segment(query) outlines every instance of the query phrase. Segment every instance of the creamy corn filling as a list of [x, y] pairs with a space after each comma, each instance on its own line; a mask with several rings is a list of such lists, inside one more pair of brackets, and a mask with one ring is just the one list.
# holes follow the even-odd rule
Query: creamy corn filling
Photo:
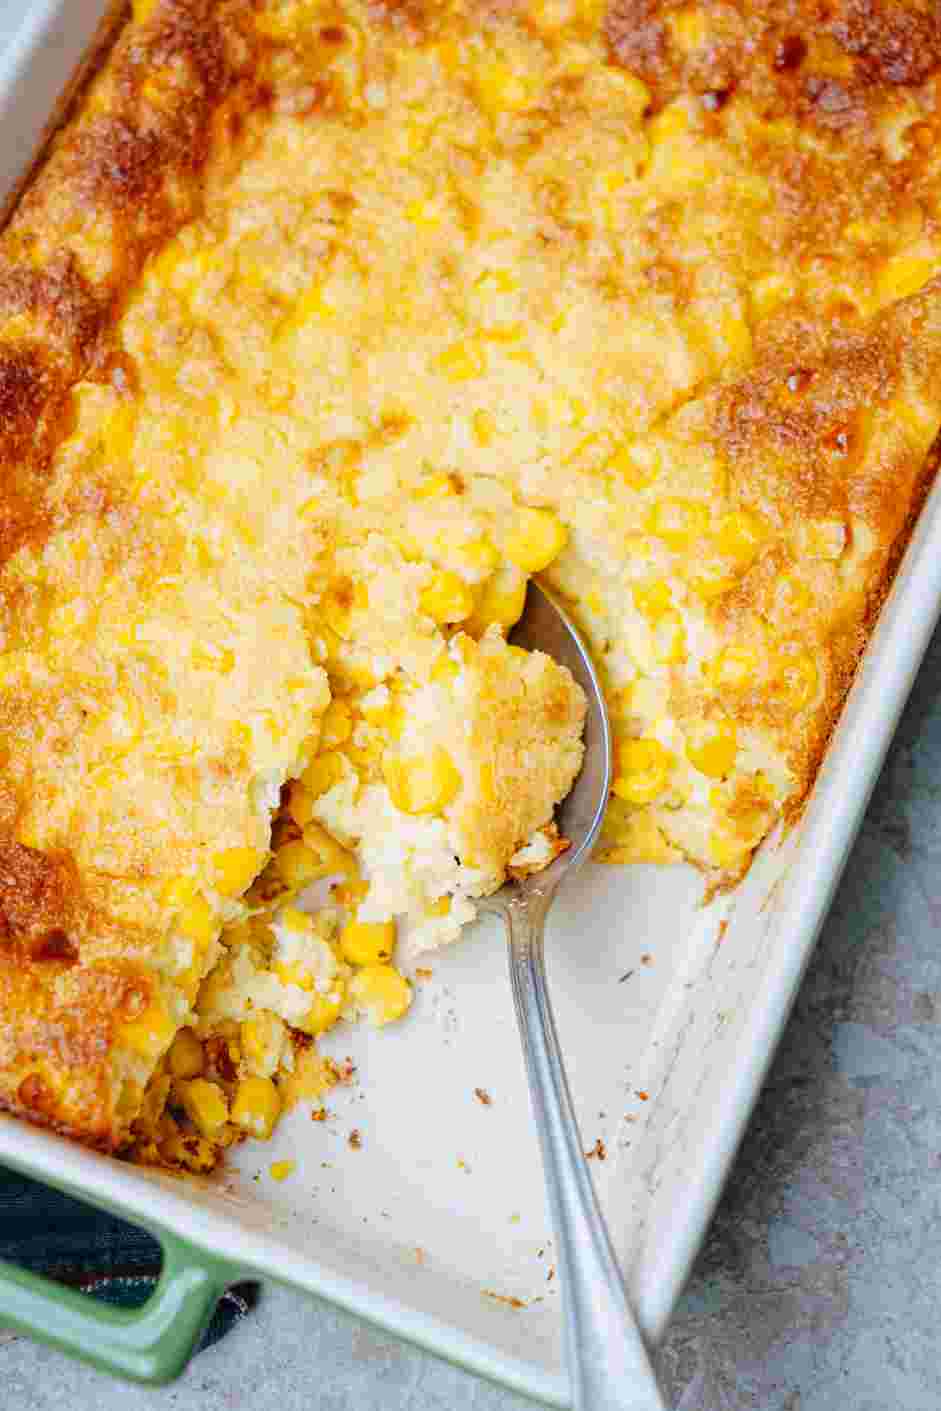
[[[752, 368], [770, 319], [836, 299], [859, 321], [919, 288], [937, 266], [933, 228], [904, 205], [896, 228], [853, 228], [785, 249], [770, 163], [789, 144], [809, 163], [825, 150], [822, 137], [747, 101], [731, 104], [718, 133], [708, 104], [690, 92], [653, 103], [650, 88], [611, 58], [594, 0], [523, 0], [518, 6], [371, 5], [355, 0], [276, 0], [256, 10], [271, 101], [247, 119], [238, 162], [210, 172], [205, 212], [151, 261], [120, 322], [120, 340], [137, 373], [134, 397], [118, 384], [80, 387], [71, 455], [133, 466], [133, 494], [143, 516], [186, 504], [186, 523], [159, 582], [173, 609], [127, 628], [118, 604], [100, 604], [117, 641], [166, 666], [165, 690], [183, 692], [173, 659], [200, 673], [193, 737], [240, 712], [226, 748], [247, 750], [255, 768], [251, 820], [205, 868], [196, 862], [170, 887], [177, 918], [166, 967], [184, 995], [133, 1018], [127, 1036], [142, 1054], [165, 1053], [136, 1129], [142, 1158], [204, 1167], [239, 1134], [268, 1137], [284, 1105], [336, 1079], [311, 1040], [347, 1018], [385, 1024], [407, 1011], [411, 988], [394, 960], [402, 917], [418, 948], [451, 940], [504, 875], [545, 866], [559, 849], [550, 814], [579, 767], [580, 700], [553, 664], [504, 645], [534, 573], [561, 592], [586, 633], [604, 680], [616, 730], [617, 770], [601, 856], [604, 861], [693, 861], [717, 881], [733, 880], [804, 783], [791, 746], [834, 688], [821, 622], [865, 574], [874, 537], [857, 503], [790, 521], [771, 503], [758, 503], [709, 432], [704, 395]], [[907, 95], [886, 113], [885, 161], [901, 160], [917, 117]], [[894, 419], [924, 452], [938, 418], [913, 396]], [[707, 42], [702, 16], [687, 7], [669, 15], [671, 42], [688, 52]], [[263, 695], [271, 654], [298, 693], [289, 718]], [[180, 761], [172, 739], [128, 758], [144, 784], [156, 758]], [[135, 739], [134, 692], [119, 692], [110, 728]], [[201, 587], [179, 596], [180, 566], [196, 563]], [[230, 621], [225, 606], [248, 596], [253, 613]], [[66, 613], [52, 631], [82, 630]]]
[[[233, 917], [216, 942], [211, 909], [192, 887], [176, 883], [183, 905], [176, 948], [187, 964], [199, 953], [202, 987], [177, 1002], [175, 1022], [160, 1005], [136, 1019], [130, 1033], [143, 1052], [164, 1052], [136, 1121], [137, 1159], [209, 1170], [225, 1147], [243, 1135], [268, 1138], [286, 1102], [322, 1096], [338, 1075], [310, 1042], [342, 1020], [381, 1026], [403, 1017], [411, 1004], [411, 983], [394, 963], [400, 923], [408, 923], [412, 954], [454, 939], [475, 914], [474, 898], [490, 893], [507, 878], [543, 868], [566, 846], [551, 821], [552, 805], [566, 793], [581, 763], [584, 699], [567, 672], [542, 654], [509, 646], [493, 624], [478, 641], [461, 631], [450, 636], [423, 683], [396, 674], [394, 692], [387, 684], [333, 698], [308, 739], [310, 761], [286, 787], [272, 830], [270, 859], [232, 909]], [[251, 877], [248, 857], [233, 853], [220, 868], [231, 888]]]

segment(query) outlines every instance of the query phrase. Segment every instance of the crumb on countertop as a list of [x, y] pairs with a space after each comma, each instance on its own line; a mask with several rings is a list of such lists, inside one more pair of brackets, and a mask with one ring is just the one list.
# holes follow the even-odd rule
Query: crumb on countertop
[[502, 1295], [490, 1290], [482, 1290], [482, 1296], [517, 1310], [527, 1308], [527, 1303], [515, 1296]]

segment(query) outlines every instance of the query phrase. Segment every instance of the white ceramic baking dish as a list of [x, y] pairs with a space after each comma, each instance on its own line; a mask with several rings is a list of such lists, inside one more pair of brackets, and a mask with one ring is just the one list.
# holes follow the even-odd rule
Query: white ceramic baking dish
[[[77, 1294], [0, 1267], [0, 1319], [140, 1380], [164, 1380], [183, 1364], [220, 1287], [234, 1278], [257, 1274], [320, 1295], [469, 1368], [554, 1405], [570, 1404], [560, 1353], [560, 1314], [537, 1150], [530, 1124], [501, 938], [483, 923], [450, 952], [434, 957], [408, 1022], [388, 1032], [333, 1031], [324, 1046], [357, 1064], [358, 1080], [333, 1092], [324, 1124], [299, 1111], [281, 1125], [272, 1146], [245, 1145], [217, 1181], [189, 1182], [123, 1165], [8, 1118], [0, 1120], [0, 1161], [115, 1211], [155, 1231], [165, 1244], [165, 1278], [143, 1313], [115, 1315]], [[641, 1324], [654, 1343], [660, 1340], [702, 1238], [802, 975], [941, 605], [941, 485], [925, 507], [800, 826], [766, 845], [735, 896], [703, 908], [700, 879], [686, 869], [588, 867], [561, 899], [551, 920], [548, 952], [560, 1030], [586, 1147], [601, 1138], [608, 1156], [591, 1164]], [[0, 112], [5, 137], [0, 180], [13, 185], [105, 8], [100, 0], [9, 0], [0, 17]], [[284, 1157], [297, 1162], [290, 1180], [274, 1182], [268, 1167]]]

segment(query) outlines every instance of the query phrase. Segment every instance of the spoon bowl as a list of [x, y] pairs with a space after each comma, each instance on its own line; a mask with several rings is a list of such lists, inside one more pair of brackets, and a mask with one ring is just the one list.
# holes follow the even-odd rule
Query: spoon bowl
[[562, 608], [546, 590], [531, 581], [524, 614], [511, 637], [516, 645], [545, 652], [570, 670], [587, 696], [584, 762], [572, 789], [556, 813], [560, 831], [571, 843], [545, 870], [507, 884], [480, 905], [504, 918], [508, 936], [511, 982], [526, 1066], [533, 1115], [540, 1142], [562, 1292], [566, 1356], [575, 1411], [664, 1411], [665, 1407], [644, 1341], [637, 1325], [593, 1189], [567, 1083], [547, 988], [543, 943], [545, 919], [558, 886], [589, 856], [600, 830], [611, 787], [613, 757], [610, 725], [598, 677], [583, 641]]
[[508, 884], [504, 891], [513, 890], [525, 891], [528, 887], [558, 886], [564, 876], [587, 859], [599, 834], [610, 792], [613, 772], [613, 749], [609, 718], [598, 675], [585, 645], [570, 619], [553, 595], [535, 582], [530, 582], [524, 613], [511, 635], [512, 643], [526, 649], [542, 651], [569, 670], [584, 692], [588, 702], [584, 734], [585, 754], [581, 770], [570, 791], [557, 810], [556, 819], [561, 834], [570, 841], [570, 847], [542, 872], [532, 874], [522, 882]]

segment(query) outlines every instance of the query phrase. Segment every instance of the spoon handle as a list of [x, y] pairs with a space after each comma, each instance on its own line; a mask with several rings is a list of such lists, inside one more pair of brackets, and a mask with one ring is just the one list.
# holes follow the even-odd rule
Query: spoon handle
[[564, 1305], [566, 1336], [566, 1355], [575, 1411], [665, 1411], [665, 1404], [630, 1305], [597, 1202], [581, 1144], [562, 1061], [547, 988], [544, 964], [543, 929], [552, 894], [536, 893], [506, 906], [512, 988], [527, 1070], [533, 1114], [540, 1141]]

